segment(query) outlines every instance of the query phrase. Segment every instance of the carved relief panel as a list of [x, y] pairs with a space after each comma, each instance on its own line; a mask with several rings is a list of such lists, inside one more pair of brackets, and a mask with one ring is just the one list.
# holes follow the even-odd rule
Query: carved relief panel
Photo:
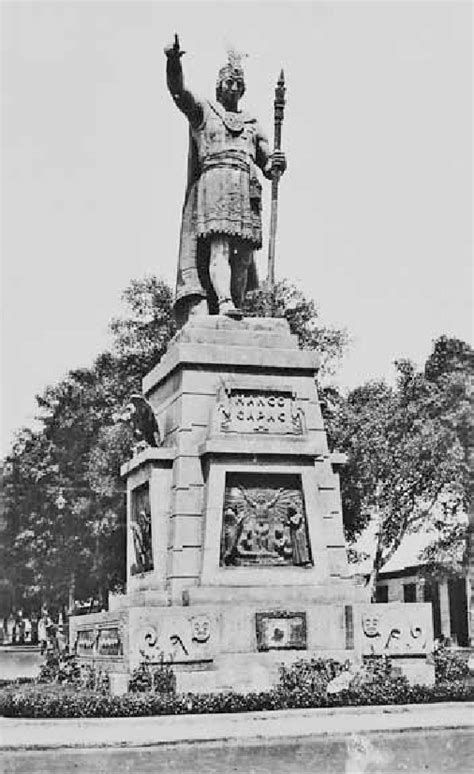
[[78, 656], [92, 656], [94, 653], [96, 642], [96, 633], [93, 628], [90, 629], [78, 631], [75, 643], [75, 651]]
[[74, 646], [76, 655], [82, 657], [105, 656], [117, 656], [122, 655], [123, 651], [122, 643], [118, 627], [114, 627], [100, 628], [96, 625], [94, 628], [78, 631]]
[[362, 651], [364, 655], [388, 655], [392, 657], [403, 655], [427, 655], [432, 649], [433, 642], [431, 612], [428, 606], [413, 604], [407, 605], [399, 604], [392, 607], [385, 604], [370, 604], [362, 612], [360, 622], [362, 633]]
[[220, 566], [270, 566], [277, 565], [300, 566], [313, 566], [300, 475], [247, 473], [241, 473], [227, 473], [223, 509], [220, 560]]
[[200, 613], [191, 616], [187, 615], [178, 615], [170, 617], [164, 617], [160, 620], [143, 613], [134, 623], [134, 628], [131, 637], [132, 660], [138, 663], [143, 660], [153, 663], [164, 661], [171, 663], [185, 663], [212, 660], [213, 644], [216, 634], [216, 628], [215, 621], [209, 615]]
[[131, 566], [131, 574], [133, 575], [151, 570], [153, 569], [152, 534], [151, 536], [151, 514], [149, 488], [148, 482], [132, 490], [131, 499], [131, 525], [134, 559]]

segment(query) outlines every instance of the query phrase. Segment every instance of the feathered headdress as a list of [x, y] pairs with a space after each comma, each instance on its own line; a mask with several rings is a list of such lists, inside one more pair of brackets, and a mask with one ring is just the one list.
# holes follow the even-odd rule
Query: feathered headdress
[[216, 86], [218, 88], [222, 82], [224, 80], [229, 77], [236, 77], [241, 78], [244, 82], [244, 73], [242, 65], [242, 59], [248, 55], [237, 51], [234, 47], [228, 46], [227, 49], [227, 54], [228, 60], [226, 64], [219, 69]]

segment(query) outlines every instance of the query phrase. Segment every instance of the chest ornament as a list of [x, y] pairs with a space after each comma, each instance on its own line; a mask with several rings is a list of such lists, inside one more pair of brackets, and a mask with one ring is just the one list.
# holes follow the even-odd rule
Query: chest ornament
[[236, 136], [241, 135], [249, 118], [245, 114], [241, 113], [228, 112], [213, 103], [209, 103], [211, 108], [214, 112], [220, 118], [226, 129], [231, 135]]
[[244, 126], [244, 120], [240, 114], [227, 112], [221, 117], [226, 128], [231, 134], [235, 135], [239, 135], [243, 132]]

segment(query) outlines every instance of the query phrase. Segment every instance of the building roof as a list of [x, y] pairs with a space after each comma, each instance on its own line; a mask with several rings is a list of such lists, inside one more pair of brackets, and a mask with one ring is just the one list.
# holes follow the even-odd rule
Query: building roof
[[[421, 553], [439, 536], [439, 530], [430, 522], [422, 526], [415, 532], [406, 534], [399, 547], [382, 569], [381, 573], [392, 573], [399, 572], [405, 569], [422, 565]], [[371, 570], [376, 548], [376, 521], [371, 521], [368, 526], [351, 547], [356, 551], [369, 556], [353, 565], [355, 572], [362, 575], [369, 574]], [[465, 514], [460, 514], [458, 518], [464, 522], [468, 519]]]

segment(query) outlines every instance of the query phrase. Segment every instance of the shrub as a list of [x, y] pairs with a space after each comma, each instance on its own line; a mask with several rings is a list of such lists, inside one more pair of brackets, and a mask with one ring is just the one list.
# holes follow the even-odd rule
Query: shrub
[[172, 695], [176, 693], [176, 678], [171, 665], [162, 660], [160, 664], [156, 666], [147, 661], [142, 662], [132, 673], [128, 688], [131, 693], [143, 693], [149, 691], [156, 693], [168, 695]]
[[[406, 678], [393, 675], [390, 658], [374, 657], [366, 660], [362, 668], [353, 677], [348, 686], [338, 693], [328, 693], [327, 688], [330, 681], [349, 668], [349, 663], [342, 664], [331, 659], [300, 660], [289, 666], [281, 666], [279, 684], [272, 690], [242, 694], [231, 691], [215, 694], [175, 694], [176, 682], [171, 665], [163, 663], [157, 666], [146, 663], [135, 669], [130, 681], [130, 692], [124, 696], [111, 696], [108, 692], [108, 676], [89, 667], [82, 669], [82, 683], [77, 684], [77, 674], [74, 679], [21, 685], [17, 681], [0, 690], [0, 714], [12, 717], [46, 718], [73, 717], [131, 717], [136, 716], [250, 712], [283, 709], [421, 703], [449, 701], [473, 701], [474, 687], [461, 679], [442, 678], [433, 686], [410, 686]], [[441, 653], [438, 664], [451, 665], [443, 668], [442, 675], [465, 675], [467, 665], [451, 658], [452, 654]]]
[[84, 689], [101, 693], [108, 693], [110, 685], [109, 677], [107, 672], [96, 668], [95, 666], [87, 664], [88, 665], [82, 665], [79, 669], [79, 678], [77, 684], [81, 686]]
[[75, 655], [63, 654], [56, 650], [52, 650], [45, 653], [45, 660], [40, 669], [40, 673], [37, 679], [38, 683], [50, 683], [54, 682], [68, 684], [77, 684], [80, 679], [80, 670]]
[[106, 671], [99, 669], [94, 665], [79, 665], [76, 654], [69, 654], [52, 649], [45, 652], [45, 659], [40, 669], [39, 677], [34, 682], [44, 684], [59, 684], [80, 687], [84, 689], [101, 693], [106, 693], [109, 689], [109, 677]]
[[469, 674], [469, 670], [467, 660], [460, 654], [448, 648], [444, 645], [440, 645], [433, 653], [435, 670], [435, 676], [436, 682], [455, 681], [463, 680]]
[[344, 665], [332, 659], [313, 659], [308, 660], [300, 659], [290, 665], [281, 665], [279, 671], [279, 686], [282, 691], [292, 691], [297, 690], [315, 692], [313, 693], [324, 692], [329, 682], [340, 674], [347, 664]]

